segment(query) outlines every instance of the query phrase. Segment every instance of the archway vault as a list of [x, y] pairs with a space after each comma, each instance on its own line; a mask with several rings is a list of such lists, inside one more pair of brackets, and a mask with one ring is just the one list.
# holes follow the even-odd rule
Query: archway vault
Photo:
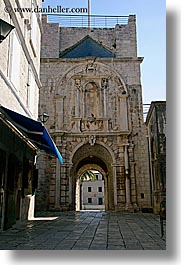
[[102, 167], [96, 164], [86, 164], [81, 167], [80, 168], [77, 172], [77, 177], [81, 176], [85, 171], [90, 170], [95, 170], [100, 172], [103, 176], [103, 177], [105, 176], [105, 172], [102, 168]]
[[103, 146], [99, 144], [95, 144], [94, 147], [87, 143], [79, 147], [74, 154], [72, 158], [72, 166], [70, 172], [70, 182], [72, 190], [72, 204], [75, 208], [75, 196], [76, 182], [80, 175], [83, 171], [90, 169], [98, 170], [104, 177], [105, 181], [105, 185], [106, 203], [105, 201], [106, 210], [111, 210], [115, 209], [114, 193], [116, 192], [114, 189], [115, 186], [114, 181], [114, 174], [112, 165], [114, 160], [109, 151]]

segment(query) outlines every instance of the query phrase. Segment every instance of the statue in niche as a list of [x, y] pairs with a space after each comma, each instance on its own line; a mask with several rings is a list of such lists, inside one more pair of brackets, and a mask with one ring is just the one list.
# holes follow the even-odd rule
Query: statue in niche
[[91, 82], [87, 84], [85, 88], [85, 111], [85, 117], [87, 117], [87, 118], [92, 116], [93, 113], [94, 117], [98, 117], [98, 92], [97, 85], [93, 82]]

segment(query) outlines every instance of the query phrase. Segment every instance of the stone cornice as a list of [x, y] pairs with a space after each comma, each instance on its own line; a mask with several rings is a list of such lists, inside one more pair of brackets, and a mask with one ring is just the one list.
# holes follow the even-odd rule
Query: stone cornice
[[127, 136], [131, 133], [128, 131], [118, 131], [114, 132], [112, 131], [108, 131], [102, 132], [104, 131], [99, 131], [95, 132], [97, 131], [82, 132], [78, 133], [74, 132], [70, 133], [72, 132], [55, 131], [54, 131], [50, 129], [49, 132], [50, 130], [51, 135], [56, 136], [61, 136], [72, 137], [76, 137], [85, 138], [85, 137], [93, 135], [106, 137], [111, 136]]
[[111, 63], [116, 62], [135, 62], [142, 63], [144, 58], [145, 57], [137, 57], [135, 58], [131, 57], [113, 58], [101, 58], [91, 57], [88, 57], [84, 58], [65, 58], [41, 58], [41, 63], [51, 63], [58, 62], [63, 63], [61, 62], [72, 63], [81, 63], [93, 60], [97, 62]]

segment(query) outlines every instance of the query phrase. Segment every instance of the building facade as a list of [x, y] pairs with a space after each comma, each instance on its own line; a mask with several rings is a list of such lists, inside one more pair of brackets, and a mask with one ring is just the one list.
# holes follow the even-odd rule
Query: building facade
[[[0, 45], [0, 106], [4, 107], [32, 119], [37, 120], [38, 115], [39, 90], [41, 85], [39, 76], [40, 62], [40, 44], [42, 27], [40, 14], [25, 12], [15, 12], [15, 8], [26, 7], [32, 8], [37, 6], [41, 6], [41, 0], [10, 0], [2, 0], [0, 3], [0, 18], [15, 27], [6, 39]], [[34, 170], [34, 160], [37, 149], [22, 135], [20, 131], [7, 120], [3, 112], [0, 109], [0, 228], [6, 229], [12, 225], [18, 220], [27, 218], [30, 200], [32, 193], [32, 178]]]
[[148, 134], [148, 138], [150, 169], [150, 181], [151, 185], [152, 203], [154, 213], [158, 214], [160, 210], [160, 204], [162, 200], [166, 198], [166, 101], [152, 101], [147, 115], [146, 122], [147, 130]]
[[96, 180], [84, 180], [82, 183], [81, 190], [82, 188], [81, 201], [82, 205], [81, 209], [86, 210], [103, 210], [105, 209], [104, 200], [104, 180], [102, 175], [97, 171], [93, 171], [96, 177]]
[[37, 193], [40, 197], [48, 198], [46, 202], [41, 200], [40, 209], [75, 210], [76, 198], [76, 185], [82, 172], [86, 170], [97, 170], [103, 175], [105, 188], [105, 210], [125, 210], [134, 211], [144, 208], [151, 208], [148, 162], [148, 154], [145, 125], [143, 121], [142, 94], [142, 89], [140, 77], [140, 65], [144, 59], [137, 56], [136, 15], [129, 15], [126, 24], [117, 24], [111, 28], [62, 27], [57, 23], [49, 23], [46, 16], [43, 16], [43, 29], [41, 55], [41, 77], [42, 87], [40, 91], [40, 112], [47, 112], [50, 116], [47, 125], [55, 142], [62, 154], [65, 163], [60, 167], [56, 160], [46, 161], [44, 169], [45, 174], [39, 174], [40, 184]]
[[[15, 28], [9, 36], [4, 40], [0, 46], [1, 59], [0, 64], [0, 80], [1, 84], [0, 97], [0, 104], [26, 116], [34, 119], [38, 119], [38, 112], [39, 90], [41, 86], [39, 77], [40, 61], [40, 48], [41, 32], [42, 28], [41, 23], [41, 18], [39, 13], [21, 12], [15, 12], [13, 8], [24, 7], [36, 7], [36, 5], [41, 6], [41, 0], [36, 1], [24, 0], [26, 1], [18, 0], [3, 0], [0, 4], [0, 15], [3, 20], [13, 25]], [[9, 13], [5, 12], [5, 7], [9, 7]]]

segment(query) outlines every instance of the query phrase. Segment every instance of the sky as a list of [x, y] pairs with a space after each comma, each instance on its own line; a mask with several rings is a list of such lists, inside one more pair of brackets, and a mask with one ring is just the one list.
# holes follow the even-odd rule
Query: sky
[[[143, 103], [148, 105], [151, 101], [166, 100], [166, 0], [94, 0], [90, 0], [91, 4], [91, 15], [115, 15], [121, 16], [134, 14], [136, 15], [137, 31], [137, 39], [138, 57], [144, 57], [143, 63], [141, 65], [141, 77], [143, 97]], [[50, 5], [52, 7], [59, 5], [66, 8], [80, 8], [88, 6], [88, 0], [44, 0], [43, 7]]]

